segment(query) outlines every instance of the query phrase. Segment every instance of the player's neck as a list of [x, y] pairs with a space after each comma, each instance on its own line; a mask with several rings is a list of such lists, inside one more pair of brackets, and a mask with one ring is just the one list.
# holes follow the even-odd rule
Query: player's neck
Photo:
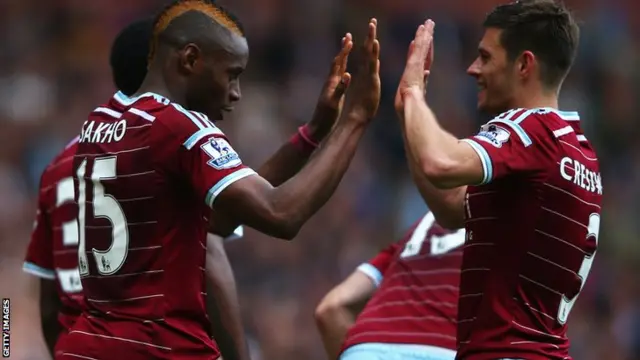
[[179, 104], [183, 103], [183, 99], [178, 96], [170, 91], [168, 86], [161, 72], [155, 72], [150, 69], [142, 84], [139, 89], [133, 97], [149, 92], [157, 94], [162, 96], [174, 102]]
[[556, 91], [548, 92], [550, 91], [542, 91], [522, 91], [516, 94], [513, 100], [512, 108], [523, 108], [527, 109], [540, 108], [551, 108], [558, 109], [558, 95]]

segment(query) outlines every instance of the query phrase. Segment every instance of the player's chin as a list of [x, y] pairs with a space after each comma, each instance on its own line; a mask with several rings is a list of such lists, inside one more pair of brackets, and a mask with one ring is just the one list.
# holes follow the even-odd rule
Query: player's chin
[[482, 112], [486, 111], [488, 107], [487, 104], [486, 99], [482, 96], [479, 94], [478, 93], [477, 108], [478, 110]]
[[220, 120], [224, 120], [225, 116], [227, 116], [233, 111], [233, 107], [224, 107], [218, 111], [218, 117], [216, 117]]

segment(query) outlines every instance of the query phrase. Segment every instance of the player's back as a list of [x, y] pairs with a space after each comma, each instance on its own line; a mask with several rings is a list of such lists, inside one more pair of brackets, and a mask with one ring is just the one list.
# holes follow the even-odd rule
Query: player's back
[[147, 353], [154, 358], [173, 358], [184, 352], [201, 359], [204, 354], [217, 356], [215, 345], [210, 339], [204, 299], [205, 228], [208, 214], [204, 202], [199, 201], [182, 172], [175, 153], [182, 151], [183, 140], [176, 136], [173, 127], [190, 126], [204, 133], [220, 132], [204, 115], [188, 111], [158, 95], [147, 93], [132, 100], [118, 92], [106, 105], [94, 109], [83, 126], [74, 165], [79, 213], [80, 245], [79, 267], [90, 315], [84, 316], [74, 330], [84, 334], [91, 333], [101, 342], [109, 335], [112, 341], [100, 348], [116, 346], [136, 348], [122, 354]]
[[388, 266], [382, 275], [382, 281], [379, 288], [358, 317], [354, 325], [350, 330], [345, 341], [344, 349], [361, 343], [382, 343], [424, 345], [454, 350], [456, 346], [455, 340], [458, 288], [462, 255], [461, 247], [465, 239], [463, 229], [453, 232], [444, 229], [437, 224], [432, 213], [427, 213], [407, 234], [400, 242], [396, 243]]
[[[568, 359], [567, 318], [587, 277], [597, 247], [602, 189], [599, 167], [595, 152], [580, 129], [578, 114], [548, 109], [519, 110], [505, 113], [485, 125], [488, 135], [481, 132], [475, 139], [488, 152], [487, 165], [496, 173], [494, 181], [486, 185], [469, 187], [465, 204], [467, 240], [464, 252], [459, 305], [459, 357], [466, 359], [493, 359], [497, 357], [537, 359]], [[502, 146], [512, 148], [507, 152], [501, 151]]]
[[77, 266], [78, 229], [77, 224], [77, 206], [74, 200], [73, 171], [72, 167], [78, 139], [76, 138], [69, 143], [52, 161], [45, 169], [41, 177], [38, 200], [38, 211], [31, 241], [29, 245], [23, 269], [27, 272], [45, 279], [55, 280], [58, 296], [60, 300], [60, 310], [58, 314], [58, 320], [64, 331], [68, 331], [82, 311], [84, 304], [81, 284]]

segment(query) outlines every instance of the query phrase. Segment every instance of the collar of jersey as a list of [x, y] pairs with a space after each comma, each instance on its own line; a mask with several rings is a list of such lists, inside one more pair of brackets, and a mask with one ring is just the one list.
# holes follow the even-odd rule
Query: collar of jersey
[[127, 107], [131, 105], [140, 99], [146, 97], [158, 97], [162, 98], [162, 96], [152, 92], [147, 92], [142, 94], [135, 97], [129, 97], [120, 91], [118, 91], [113, 97], [117, 102]]
[[562, 111], [554, 108], [548, 107], [543, 107], [541, 108], [520, 108], [508, 110], [501, 114], [496, 117], [496, 119], [500, 118], [509, 120], [510, 116], [519, 111], [525, 111], [520, 114], [519, 119], [523, 120], [525, 118], [530, 114], [538, 112], [542, 113], [546, 112], [548, 113], [552, 113], [556, 115], [563, 120], [571, 122], [580, 122], [580, 116], [578, 112], [574, 111]]

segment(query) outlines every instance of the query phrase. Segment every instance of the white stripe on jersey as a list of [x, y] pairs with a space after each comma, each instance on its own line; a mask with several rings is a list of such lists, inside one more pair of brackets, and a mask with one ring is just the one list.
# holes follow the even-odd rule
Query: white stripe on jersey
[[557, 138], [568, 134], [574, 132], [574, 129], [570, 126], [566, 126], [566, 127], [553, 131], [554, 136]]
[[201, 119], [207, 124], [211, 126], [215, 127], [215, 126], [205, 114], [199, 112], [191, 111], [190, 112], [195, 115]]
[[[453, 303], [441, 301], [433, 301], [424, 299], [426, 300], [415, 301], [413, 300], [391, 301], [384, 301], [383, 303], [372, 306], [367, 306], [362, 313], [366, 313], [378, 310], [384, 308], [396, 306], [404, 306], [409, 304], [414, 305], [418, 305], [429, 304], [434, 306], [438, 306], [452, 308], [456, 308], [458, 304], [457, 303]], [[434, 316], [434, 318], [443, 319], [449, 319], [443, 316]], [[392, 316], [388, 319], [394, 319]]]
[[206, 196], [205, 201], [208, 206], [211, 208], [215, 199], [222, 191], [235, 182], [246, 177], [256, 174], [255, 171], [249, 168], [244, 168], [230, 174], [226, 176], [222, 179], [209, 190]]
[[155, 120], [155, 117], [144, 111], [135, 108], [131, 108], [127, 111], [139, 116], [144, 119], [149, 121], [152, 122]]
[[183, 145], [187, 150], [191, 150], [195, 144], [203, 138], [210, 135], [224, 135], [221, 130], [216, 127], [210, 127], [208, 128], [202, 128], [190, 136], [183, 144]]
[[77, 154], [73, 156], [76, 157], [81, 157], [98, 156], [111, 155], [115, 155], [125, 153], [129, 153], [144, 150], [149, 149], [149, 146], [145, 146], [143, 147], [137, 148], [118, 151], [111, 152], [95, 153]]
[[118, 340], [137, 344], [144, 345], [166, 350], [170, 351], [173, 350], [169, 347], [162, 346], [135, 340], [118, 337], [104, 335], [91, 333], [86, 332], [77, 330], [73, 330], [69, 332], [69, 334], [76, 333], [91, 336], [99, 337], [107, 339]]
[[70, 353], [63, 352], [61, 355], [64, 356], [69, 356], [73, 357], [78, 358], [89, 360], [100, 360], [98, 359], [86, 356]]
[[214, 126], [209, 122], [207, 121], [203, 121], [201, 118], [197, 117], [189, 111], [184, 108], [180, 105], [175, 103], [170, 104], [177, 110], [182, 113], [186, 116], [200, 129], [203, 129]]
[[124, 299], [98, 299], [86, 298], [87, 301], [99, 303], [107, 303], [122, 302], [126, 302], [146, 299], [160, 297], [164, 297], [164, 294], [155, 294], [153, 295], [143, 296]]
[[446, 322], [450, 322], [454, 320], [441, 316], [401, 316], [393, 317], [389, 317], [381, 318], [370, 318], [358, 319], [359, 324], [370, 323], [385, 323], [399, 321], [416, 320], [423, 321], [427, 320], [429, 321]]
[[[559, 140], [559, 142], [570, 147], [571, 147], [579, 152], [586, 160], [592, 161], [596, 161], [599, 159], [589, 157], [580, 149], [571, 144], [566, 142], [562, 140]], [[578, 139], [579, 141], [581, 140], [579, 139]], [[586, 138], [585, 139], [586, 141]]]
[[528, 110], [524, 112], [515, 119], [512, 121], [516, 124], [518, 124], [522, 122], [523, 121], [535, 111], [535, 109], [531, 109], [533, 110]]
[[116, 111], [108, 108], [103, 107], [99, 107], [95, 109], [94, 108], [94, 112], [103, 113], [115, 118], [120, 118], [122, 115], [122, 113]]
[[597, 204], [586, 201], [575, 195], [565, 190], [550, 184], [546, 183], [542, 184], [550, 188], [563, 193], [570, 196], [584, 204], [592, 206], [598, 208], [596, 209], [601, 209], [601, 206], [597, 205]]

